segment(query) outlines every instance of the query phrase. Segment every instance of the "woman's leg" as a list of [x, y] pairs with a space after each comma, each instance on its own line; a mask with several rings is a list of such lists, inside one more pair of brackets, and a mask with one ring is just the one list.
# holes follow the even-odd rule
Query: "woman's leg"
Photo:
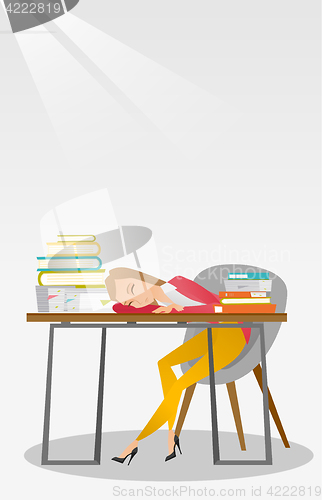
[[176, 381], [170, 389], [162, 402], [143, 430], [135, 440], [140, 441], [157, 430], [171, 418], [172, 418], [177, 409], [181, 395], [183, 389], [203, 378], [208, 375], [208, 359], [206, 354], [200, 360], [181, 377]]
[[[174, 350], [158, 361], [158, 365], [164, 397], [166, 396], [171, 388], [177, 381], [177, 379], [171, 367], [205, 355], [207, 351], [207, 330], [204, 330]], [[173, 427], [176, 416], [177, 407], [176, 408], [173, 415], [169, 418], [168, 425], [170, 431]]]
[[[209, 362], [207, 353], [199, 360], [199, 361], [177, 380], [172, 385], [161, 404], [146, 426], [136, 439], [136, 441], [140, 441], [154, 432], [161, 427], [164, 423], [173, 418], [174, 413], [176, 414], [182, 391], [191, 385], [209, 375]], [[214, 369], [217, 371], [226, 366], [238, 356], [245, 345], [245, 339], [241, 329], [234, 328], [230, 329], [212, 329], [212, 333], [214, 353]], [[204, 346], [207, 352], [207, 336], [201, 336]], [[172, 363], [178, 359], [174, 357]]]

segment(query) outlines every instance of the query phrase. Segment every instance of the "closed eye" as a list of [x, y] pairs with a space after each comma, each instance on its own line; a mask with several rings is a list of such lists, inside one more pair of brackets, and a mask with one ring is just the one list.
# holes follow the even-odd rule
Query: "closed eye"
[[128, 306], [129, 306], [134, 302], [132, 301], [130, 302], [129, 302]]

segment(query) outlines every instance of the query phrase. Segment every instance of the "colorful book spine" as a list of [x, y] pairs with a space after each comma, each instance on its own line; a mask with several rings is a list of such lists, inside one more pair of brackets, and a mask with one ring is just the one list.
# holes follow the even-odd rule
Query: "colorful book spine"
[[[227, 314], [236, 313], [243, 313], [241, 314], [248, 313], [260, 314], [265, 313], [263, 314], [270, 313], [275, 313], [276, 308], [276, 304], [257, 304], [253, 305], [249, 304], [242, 304], [238, 305], [222, 305], [222, 312]], [[215, 312], [219, 312], [217, 311], [215, 310]]]
[[48, 250], [47, 257], [58, 256], [64, 257], [69, 256], [96, 256], [100, 254], [101, 248], [98, 242], [80, 242], [70, 242], [66, 244], [65, 242], [55, 242], [47, 243]]
[[246, 291], [250, 292], [259, 291], [266, 291], [271, 292], [272, 280], [251, 280], [241, 279], [235, 280], [231, 279], [229, 280], [224, 280], [224, 283], [226, 291]]
[[59, 242], [63, 241], [64, 242], [69, 242], [67, 243], [74, 242], [85, 241], [94, 242], [96, 239], [97, 238], [93, 235], [57, 235], [58, 239]]
[[264, 292], [240, 292], [236, 291], [234, 292], [220, 291], [219, 293], [219, 297], [222, 298], [251, 298], [266, 297], [267, 292], [263, 291]]
[[262, 280], [269, 280], [269, 272], [259, 272], [261, 273], [255, 272], [249, 272], [247, 273], [229, 273], [228, 276], [228, 280], [235, 279], [233, 280], [237, 279]]
[[77, 270], [83, 270], [81, 271], [89, 270], [93, 271], [98, 270], [102, 267], [102, 262], [100, 258], [96, 256], [95, 257], [87, 256], [71, 256], [69, 257], [37, 257], [38, 263], [38, 267], [37, 271], [58, 272], [65, 272]]
[[104, 286], [104, 268], [96, 271], [84, 271], [76, 270], [68, 272], [47, 271], [43, 271], [39, 273], [38, 278], [38, 282], [40, 286], [62, 286], [66, 285], [75, 286], [75, 285], [86, 286], [92, 285], [93, 286]]
[[229, 304], [227, 305], [236, 304], [269, 304], [270, 302], [270, 297], [267, 297], [263, 298], [221, 298], [220, 300], [221, 304]]

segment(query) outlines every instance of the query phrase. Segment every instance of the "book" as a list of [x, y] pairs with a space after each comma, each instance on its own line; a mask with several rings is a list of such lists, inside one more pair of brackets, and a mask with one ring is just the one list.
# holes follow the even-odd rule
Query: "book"
[[250, 272], [246, 273], [229, 273], [228, 275], [228, 279], [241, 279], [260, 280], [269, 280], [269, 272]]
[[87, 270], [99, 270], [102, 266], [102, 262], [100, 258], [96, 256], [95, 257], [81, 256], [72, 256], [68, 257], [37, 257], [38, 263], [38, 267], [37, 271], [60, 271]]
[[241, 297], [242, 298], [261, 297], [266, 297], [268, 292], [262, 291], [264, 292], [252, 292], [254, 291], [248, 292], [240, 292], [234, 291], [236, 292], [229, 292], [221, 291], [220, 290], [219, 295], [220, 298], [225, 297], [237, 298]]
[[272, 280], [244, 280], [240, 279], [236, 280], [230, 279], [232, 280], [224, 280], [224, 284], [227, 291], [271, 291]]
[[110, 301], [107, 291], [99, 293], [91, 293], [91, 291], [88, 293], [83, 293], [75, 289], [74, 292], [67, 291], [65, 296], [66, 304], [66, 310], [72, 312], [92, 311], [100, 309], [106, 306]]
[[65, 298], [65, 291], [63, 288], [45, 287], [36, 286], [36, 292], [37, 304], [38, 312], [64, 312]]
[[48, 250], [47, 257], [58, 256], [64, 257], [67, 256], [96, 256], [100, 254], [101, 249], [100, 245], [96, 242], [70, 242], [67, 244], [63, 242], [53, 242], [51, 243], [47, 243]]
[[65, 302], [64, 298], [64, 294], [60, 294], [56, 296], [50, 295], [47, 300], [48, 300], [49, 308], [48, 306], [49, 312], [64, 312], [64, 306]]
[[84, 285], [92, 285], [96, 286], [100, 285], [104, 287], [104, 276], [105, 270], [101, 269], [96, 271], [78, 271], [78, 270], [66, 272], [48, 271], [41, 271], [38, 276], [38, 282], [40, 286], [45, 286]]
[[[100, 285], [98, 285], [92, 284], [94, 285], [86, 284], [87, 285], [81, 284], [77, 284], [76, 283], [75, 288], [80, 289], [86, 289], [84, 290], [89, 291], [89, 289], [96, 289], [100, 288], [102, 289], [106, 288], [104, 284]], [[63, 285], [66, 286], [70, 286], [68, 285]]]
[[221, 304], [265, 304], [270, 303], [270, 297], [265, 297], [267, 298], [221, 298], [220, 301]]
[[38, 312], [69, 312], [94, 311], [106, 308], [111, 301], [108, 293], [106, 289], [101, 287], [93, 288], [80, 288], [76, 286], [55, 287], [41, 286], [36, 285], [36, 295]]
[[253, 313], [257, 314], [268, 313], [274, 313], [276, 309], [276, 304], [253, 304], [255, 305], [249, 304], [233, 304], [231, 305], [222, 305], [222, 311], [219, 310], [219, 306], [214, 306], [215, 312], [221, 312], [229, 314], [234, 313]]
[[75, 242], [86, 241], [93, 242], [96, 240], [96, 236], [92, 235], [63, 235], [59, 234], [61, 235], [57, 235], [58, 239], [58, 242], [66, 242], [70, 243], [71, 242]]

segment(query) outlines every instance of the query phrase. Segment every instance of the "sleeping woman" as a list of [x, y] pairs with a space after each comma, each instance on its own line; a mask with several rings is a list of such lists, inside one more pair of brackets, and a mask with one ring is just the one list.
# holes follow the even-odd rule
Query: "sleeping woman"
[[[193, 281], [180, 276], [175, 277], [167, 282], [161, 280], [137, 270], [125, 268], [116, 268], [111, 271], [105, 282], [111, 299], [117, 302], [113, 308], [117, 313], [134, 313], [138, 312], [149, 313], [193, 312], [214, 313], [214, 305], [220, 304], [219, 297]], [[168, 444], [169, 454], [164, 461], [168, 461], [176, 457], [176, 447], [180, 450], [179, 438], [175, 435], [173, 428], [182, 391], [209, 375], [208, 351], [207, 328], [161, 359], [158, 363], [164, 399], [141, 432], [131, 444], [117, 457], [111, 459], [122, 464], [130, 456], [128, 465], [137, 453], [139, 442], [159, 429], [167, 422], [168, 426]], [[240, 353], [250, 338], [250, 329], [232, 328], [213, 328], [212, 333], [214, 356], [214, 368], [216, 372], [231, 363]], [[177, 379], [171, 367], [200, 358], [187, 372]]]

